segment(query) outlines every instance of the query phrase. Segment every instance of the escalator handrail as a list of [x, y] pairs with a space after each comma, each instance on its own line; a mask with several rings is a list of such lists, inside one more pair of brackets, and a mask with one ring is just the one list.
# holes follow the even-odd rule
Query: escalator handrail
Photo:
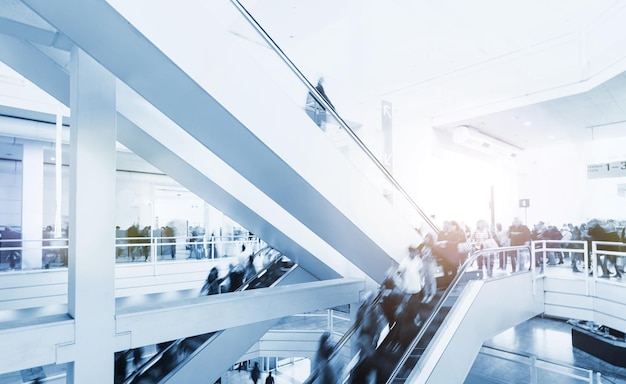
[[[216, 331], [199, 347], [193, 352], [186, 357], [184, 361], [182, 361], [178, 364], [176, 368], [169, 372], [164, 376], [162, 380], [165, 381], [170, 377], [174, 375], [182, 365], [184, 365], [186, 361], [189, 361], [199, 354], [201, 350], [211, 342], [221, 331]], [[286, 272], [273, 282], [269, 287], [273, 287], [279, 283], [285, 276], [298, 267], [298, 263], [294, 263], [287, 272]], [[280, 262], [283, 255], [279, 252], [279, 256], [262, 271], [268, 270], [272, 266]], [[243, 284], [239, 288], [243, 288], [240, 290], [245, 290], [248, 284]], [[253, 281], [257, 277], [261, 275], [261, 272], [254, 277], [247, 282]], [[234, 292], [241, 291], [238, 289]]]
[[[335, 345], [332, 353], [330, 357], [331, 360], [345, 344], [349, 338], [351, 338], [358, 329], [360, 325], [360, 322], [356, 322], [351, 325], [341, 338]], [[458, 273], [453, 280], [447, 289], [443, 293], [441, 298], [438, 303], [443, 303], [449, 293], [453, 289], [449, 288], [455, 285], [460, 273]], [[312, 384], [313, 380], [317, 377], [317, 371], [312, 372], [307, 380], [302, 383], [304, 384]], [[382, 297], [382, 293], [380, 290], [375, 299], [371, 305], [373, 306], [379, 303], [379, 302]], [[400, 366], [404, 363], [401, 359], [401, 363], [397, 364]], [[430, 324], [427, 320], [424, 324]], [[407, 350], [412, 350], [412, 348], [408, 348]], [[437, 311], [433, 310], [433, 314]], [[468, 263], [464, 263], [465, 266]]]
[[[123, 382], [123, 384], [132, 384], [135, 379], [145, 373], [150, 369], [167, 353], [173, 349], [179, 347], [180, 345], [186, 338], [181, 338], [176, 341], [154, 355], [139, 368], [133, 371]], [[239, 287], [234, 291], [239, 291], [248, 286], [249, 282], [255, 279], [269, 268], [282, 259], [282, 253], [278, 252], [278, 254], [268, 265]], [[267, 246], [254, 253], [254, 257], [255, 257], [265, 252], [273, 250], [271, 246]]]
[[293, 62], [289, 58], [256, 20], [240, 2], [239, 0], [231, 0], [231, 2], [250, 24], [261, 36], [265, 41], [280, 57], [305, 86], [308, 90], [325, 109], [330, 112], [332, 116], [348, 134], [351, 138], [379, 169], [385, 176], [388, 181], [396, 188], [435, 233], [439, 233], [439, 229], [431, 219], [424, 213], [410, 196], [401, 186], [398, 182], [378, 159], [338, 114], [335, 110], [309, 81]]
[[[357, 331], [364, 320], [364, 317], [354, 322], [346, 331], [333, 347], [333, 349], [329, 357], [329, 361], [333, 359], [353, 335]], [[309, 375], [309, 377], [301, 384], [312, 384], [318, 375], [318, 368], [315, 368]], [[379, 292], [369, 305], [369, 306], [373, 307], [377, 305], [382, 298], [382, 292]]]
[[406, 349], [396, 367], [392, 372], [386, 383], [386, 384], [390, 384], [394, 381], [400, 370], [404, 365], [438, 314], [449, 295], [456, 286], [467, 270], [468, 267], [480, 256], [486, 253], [500, 252], [518, 250], [526, 250], [530, 253], [530, 246], [522, 245], [524, 246], [511, 246], [479, 250], [471, 253], [470, 255], [458, 270], [457, 274], [448, 286], [434, 307], [429, 317], [425, 320], [418, 333], [411, 343]]
[[[484, 253], [490, 253], [524, 249], [530, 251], [530, 246], [511, 246], [492, 249], [486, 249], [472, 253], [462, 265], [456, 275], [441, 296], [434, 307], [430, 316], [424, 322], [420, 330], [399, 361], [395, 369], [390, 376], [390, 380], [386, 381], [389, 384], [397, 374], [399, 370], [410, 356], [411, 353], [419, 342], [429, 326], [431, 325], [435, 317], [452, 291], [467, 269], [476, 259]], [[363, 319], [354, 322], [348, 329], [340, 339], [333, 347], [333, 351], [330, 356], [329, 360], [333, 359], [345, 344], [357, 331]], [[317, 377], [318, 372], [316, 368], [302, 384], [312, 384]], [[374, 306], [378, 304], [382, 296], [380, 290], [378, 294], [371, 303], [370, 306]]]

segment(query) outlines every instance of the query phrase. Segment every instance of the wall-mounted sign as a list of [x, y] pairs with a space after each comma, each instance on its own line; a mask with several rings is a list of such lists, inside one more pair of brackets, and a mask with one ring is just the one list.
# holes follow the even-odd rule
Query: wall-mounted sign
[[614, 162], [595, 164], [588, 165], [587, 173], [589, 179], [597, 178], [618, 177], [626, 177], [626, 161], [618, 161]]

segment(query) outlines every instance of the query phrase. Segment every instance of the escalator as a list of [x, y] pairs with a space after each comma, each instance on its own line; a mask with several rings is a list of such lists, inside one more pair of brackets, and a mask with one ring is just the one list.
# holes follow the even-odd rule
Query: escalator
[[[176, 374], [179, 369], [201, 353], [201, 351], [218, 338], [223, 331], [218, 331], [160, 344], [157, 348], [158, 352], [141, 366], [132, 372], [124, 379], [115, 382], [127, 384], [138, 383], [157, 383], [166, 381], [170, 377]], [[297, 265], [273, 248], [267, 247], [257, 252], [255, 256], [269, 261], [264, 268], [238, 288], [234, 292], [270, 287], [279, 284], [286, 275], [295, 269]], [[256, 338], [249, 343], [255, 343]], [[117, 352], [122, 355], [125, 352]]]
[[387, 383], [391, 384], [404, 383], [420, 359], [441, 325], [459, 298], [469, 281], [480, 276], [475, 272], [468, 272], [468, 268], [474, 263], [478, 255], [474, 255], [466, 260], [449, 286], [442, 292], [438, 290], [436, 297], [431, 303], [435, 305], [422, 305], [419, 312], [422, 319], [426, 319], [416, 337], [404, 350], [397, 348], [391, 338], [386, 339], [376, 351], [387, 357], [383, 360], [388, 364], [383, 364], [380, 368], [378, 373], [388, 378]]
[[[484, 286], [494, 283], [495, 291], [502, 293], [502, 286], [512, 289], [523, 290], [517, 279], [521, 277], [527, 279], [530, 287], [531, 274], [524, 272], [494, 279], [482, 280], [482, 276], [472, 267], [480, 253], [476, 253], [466, 260], [448, 286], [438, 290], [434, 299], [428, 304], [421, 304], [418, 311], [422, 321], [419, 328], [415, 330], [414, 338], [406, 339], [397, 324], [385, 330], [372, 358], [368, 359], [369, 368], [376, 370], [379, 383], [393, 384], [406, 382], [414, 373], [417, 366], [424, 363], [421, 359], [426, 351], [433, 343], [442, 324], [447, 321], [450, 313], [459, 306], [470, 308], [484, 306], [486, 301], [492, 301], [486, 305], [502, 306], [506, 310], [504, 302], [509, 299], [503, 294], [497, 301], [487, 293], [480, 293], [487, 298], [479, 298], [479, 294], [467, 295], [468, 281], [480, 279]], [[358, 354], [351, 353], [356, 341], [359, 322], [355, 322], [352, 326], [335, 345], [331, 358], [331, 366], [343, 368], [340, 383], [350, 383], [359, 359]], [[542, 312], [542, 305], [533, 305], [533, 293], [529, 295], [513, 304], [521, 308], [511, 316], [501, 315], [505, 320], [499, 325], [503, 330]], [[460, 321], [468, 323], [481, 320], [474, 315], [467, 315]], [[304, 384], [313, 384], [319, 372], [314, 371]], [[380, 305], [380, 294], [371, 302], [370, 307]], [[469, 349], [464, 359], [470, 359], [468, 370], [474, 357]], [[455, 337], [463, 339], [460, 327], [454, 331]], [[501, 248], [507, 250], [521, 249], [522, 247]], [[475, 348], [477, 352], [486, 335]], [[463, 367], [463, 362], [457, 361], [457, 365]], [[490, 332], [487, 326], [485, 332]], [[446, 367], [450, 371], [450, 364]]]
[[[372, 358], [368, 359], [368, 364], [373, 365], [366, 368], [375, 370], [378, 378], [391, 378], [388, 383], [404, 382], [400, 378], [405, 378], [414, 366], [455, 302], [467, 283], [468, 277], [465, 272], [475, 259], [476, 255], [467, 260], [460, 268], [448, 286], [438, 289], [432, 301], [428, 304], [422, 304], [417, 312], [423, 320], [421, 328], [413, 341], [404, 339], [400, 344], [402, 337], [398, 334], [400, 327], [396, 324], [390, 328], [387, 326]], [[357, 333], [361, 323], [357, 320], [353, 325], [337, 343], [331, 356], [331, 365], [335, 367], [343, 367], [340, 383], [347, 383], [351, 381], [358, 364], [359, 355], [346, 357], [346, 353], [341, 350], [351, 348], [358, 336]], [[368, 311], [373, 310], [373, 307], [381, 306], [382, 299], [382, 289], [375, 298], [368, 304]], [[314, 370], [303, 384], [311, 384], [315, 382], [319, 373]]]
[[[174, 180], [184, 174], [213, 181], [225, 192], [222, 200], [209, 196], [205, 200], [271, 244], [289, 254], [297, 254], [299, 265], [321, 280], [354, 275], [356, 269], [375, 282], [381, 281], [387, 268], [405, 256], [406, 245], [421, 239], [415, 228], [433, 229], [432, 223], [335, 110], [328, 109], [334, 132], [322, 132], [304, 112], [304, 100], [309, 91], [323, 104], [322, 97], [294, 65], [286, 65], [280, 50], [270, 44], [231, 5], [225, 2], [152, 3], [148, 15], [143, 5], [131, 2], [95, 0], [87, 6], [81, 1], [65, 0], [51, 7], [47, 1], [25, 0], [26, 4], [110, 72], [161, 115], [150, 122], [141, 122], [142, 113], [121, 98], [117, 98], [118, 115], [151, 136], [181, 161], [175, 163], [178, 168], [165, 171]], [[253, 189], [277, 207], [270, 210], [266, 201], [246, 201], [237, 194], [239, 186], [228, 185], [233, 179], [214, 181], [220, 176], [210, 174], [209, 155], [246, 180], [245, 189]], [[160, 147], [148, 147], [142, 157], [152, 163], [163, 157]], [[175, 148], [183, 135], [192, 138], [199, 148]], [[185, 178], [180, 183], [196, 194], [202, 187]], [[299, 227], [285, 223], [283, 211], [290, 215]], [[185, 14], [184, 18], [171, 18], [171, 14]], [[306, 252], [292, 252], [298, 247], [304, 248]], [[277, 237], [284, 244], [273, 244]]]

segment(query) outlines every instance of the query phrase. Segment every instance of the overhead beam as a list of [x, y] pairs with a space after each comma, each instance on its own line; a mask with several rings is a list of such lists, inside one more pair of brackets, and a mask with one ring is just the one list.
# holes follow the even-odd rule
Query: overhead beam
[[198, 297], [167, 303], [158, 303], [119, 310], [116, 315], [116, 334], [131, 334], [132, 346], [152, 345], [165, 340], [175, 340], [180, 338], [212, 332], [311, 311], [359, 302], [361, 293], [365, 287], [363, 280], [355, 279], [336, 279], [332, 280], [297, 284], [239, 292], [228, 294]]
[[70, 80], [68, 72], [49, 57], [45, 55], [27, 42], [13, 37], [0, 34], [0, 60], [43, 90], [67, 107], [69, 107], [70, 99]]
[[[192, 77], [167, 55], [130, 22], [123, 17], [106, 2], [94, 0], [87, 1], [67, 0], [52, 3], [39, 0], [23, 0], [27, 5], [66, 35], [115, 75], [175, 123], [181, 127], [344, 256], [376, 281], [382, 281], [388, 269], [404, 256], [407, 243], [419, 241], [419, 235], [410, 224], [399, 215], [375, 186], [331, 145], [307, 118], [302, 111], [286, 100], [286, 95], [273, 95], [262, 102], [273, 105], [266, 108], [256, 104], [255, 110], [264, 110], [262, 128], [268, 132], [272, 128], [275, 140], [277, 127], [284, 127], [286, 137], [299, 139], [290, 124], [302, 125], [308, 139], [315, 141], [312, 146], [301, 137], [299, 145], [306, 153], [307, 162], [303, 161], [302, 153], [294, 153], [292, 144], [278, 153], [277, 147], [267, 144], [268, 137], [260, 137], [256, 127], [249, 127], [239, 120]], [[243, 69], [229, 74], [219, 73], [230, 81], [238, 81], [240, 86], [256, 88], [272, 80], [266, 78], [259, 84], [239, 79]], [[184, 29], [180, 35], [169, 36], [169, 41], [185, 42], [192, 38], [190, 29]], [[190, 3], [184, 12], [207, 12], [200, 3]], [[332, 163], [327, 155], [311, 149], [318, 145], [332, 154]], [[321, 156], [324, 165], [312, 168], [311, 164], [319, 161]], [[241, 89], [239, 93], [254, 94], [258, 91]], [[298, 158], [286, 160], [284, 151]], [[219, 48], [214, 55], [228, 55]], [[297, 120], [289, 120], [297, 108]], [[158, 2], [161, 11], [169, 4]], [[195, 57], [192, 49], [186, 63]], [[276, 114], [276, 105], [285, 106]]]
[[2, 17], [0, 17], [0, 34], [11, 36], [21, 40], [27, 41], [31, 43], [51, 47], [69, 52], [74, 44], [61, 33], [40, 28]]

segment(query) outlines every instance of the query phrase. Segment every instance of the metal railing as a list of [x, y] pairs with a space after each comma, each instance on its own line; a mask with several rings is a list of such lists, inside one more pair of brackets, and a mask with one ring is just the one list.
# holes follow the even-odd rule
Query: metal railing
[[[117, 264], [122, 264], [144, 262], [168, 262], [176, 260], [199, 260], [206, 259], [211, 260], [229, 257], [236, 257], [244, 253], [248, 254], [258, 251], [267, 245], [258, 238], [223, 236], [162, 237], [152, 236], [146, 237], [119, 237], [115, 239], [115, 260]], [[0, 239], [0, 271], [64, 268], [68, 266], [69, 238], [46, 238], [42, 239]], [[242, 245], [246, 246], [246, 251], [242, 253]]]
[[[440, 326], [434, 323], [448, 298], [460, 282], [466, 280], [465, 272], [469, 270], [473, 265], [477, 261], [478, 257], [492, 257], [499, 252], [516, 251], [528, 251], [528, 247], [524, 246], [514, 246], [512, 247], [503, 247], [492, 249], [485, 249], [477, 251], [469, 255], [469, 256], [460, 267], [455, 277], [445, 290], [441, 297], [436, 303], [429, 317], [425, 320], [416, 336], [406, 349], [396, 367], [387, 380], [388, 384], [392, 383], [403, 367], [407, 363], [413, 352], [429, 330], [431, 326]], [[490, 261], [487, 258], [487, 263]], [[524, 271], [517, 271], [519, 273]]]
[[[507, 351], [492, 347], [483, 346], [480, 351], [477, 359], [484, 358], [490, 360], [499, 360], [498, 364], [490, 363], [487, 364], [490, 368], [488, 375], [473, 374], [487, 379], [491, 378], [514, 377], [522, 382], [532, 384], [552, 382], [557, 383], [566, 382], [570, 383], [575, 382], [594, 384], [594, 370], [581, 368], [570, 365], [538, 358], [531, 355], [520, 353]], [[596, 376], [600, 379], [601, 375], [599, 371]]]
[[[155, 366], [163, 359], [171, 358], [172, 356], [176, 356], [177, 361], [168, 362], [168, 364], [177, 365], [176, 363], [182, 363], [182, 357], [180, 351], [185, 338], [181, 338], [173, 342], [143, 363], [140, 368], [130, 374], [123, 382], [127, 384], [133, 383], [135, 379], [139, 378]], [[275, 264], [280, 263], [284, 255], [270, 247], [266, 247], [254, 253], [253, 258], [259, 257], [264, 259], [264, 268], [259, 270], [247, 280], [242, 283], [234, 292], [242, 291], [248, 289], [250, 282], [263, 276], [269, 268]], [[186, 360], [191, 359], [198, 351], [194, 351], [183, 358]], [[211, 338], [220, 332], [217, 332], [212, 332], [206, 335], [207, 339]], [[276, 280], [272, 282], [271, 286], [277, 284], [284, 276], [280, 276]], [[171, 375], [173, 372], [167, 372], [167, 375]], [[266, 258], [267, 253], [270, 257]]]

